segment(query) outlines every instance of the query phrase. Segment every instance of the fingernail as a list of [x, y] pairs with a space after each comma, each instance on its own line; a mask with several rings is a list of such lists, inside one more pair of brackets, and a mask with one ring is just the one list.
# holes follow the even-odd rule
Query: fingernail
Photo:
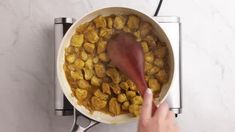
[[149, 88], [147, 88], [146, 91], [147, 94], [152, 94], [152, 90]]

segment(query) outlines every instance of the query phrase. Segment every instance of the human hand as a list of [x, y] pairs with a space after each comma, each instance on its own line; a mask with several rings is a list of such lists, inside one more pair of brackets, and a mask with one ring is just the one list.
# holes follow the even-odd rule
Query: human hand
[[140, 116], [139, 121], [138, 128], [138, 132], [179, 132], [179, 129], [174, 119], [174, 114], [173, 112], [169, 110], [169, 107], [167, 103], [164, 103], [159, 106], [153, 113], [152, 110], [152, 106], [153, 96], [152, 91], [148, 88], [145, 93], [144, 97], [144, 101], [142, 107]]

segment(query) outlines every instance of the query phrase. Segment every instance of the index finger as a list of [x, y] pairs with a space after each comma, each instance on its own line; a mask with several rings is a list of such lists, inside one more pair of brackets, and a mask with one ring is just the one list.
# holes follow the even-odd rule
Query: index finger
[[147, 88], [144, 96], [144, 101], [141, 109], [140, 120], [147, 120], [151, 118], [152, 114], [152, 105], [153, 95], [151, 89]]

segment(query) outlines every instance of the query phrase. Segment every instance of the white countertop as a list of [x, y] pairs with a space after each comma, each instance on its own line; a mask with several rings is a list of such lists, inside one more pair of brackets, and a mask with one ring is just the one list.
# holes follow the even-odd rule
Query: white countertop
[[[57, 117], [53, 115], [53, 76], [52, 72], [53, 60], [53, 21], [54, 17], [67, 16], [78, 18], [87, 12], [93, 9], [106, 6], [126, 6], [138, 9], [152, 15], [155, 11], [158, 0], [146, 0], [142, 1], [132, 0], [120, 0], [116, 1], [112, 0], [41, 0], [0, 0], [0, 78], [0, 132], [65, 132], [71, 127], [72, 117]], [[235, 129], [235, 90], [234, 86], [235, 80], [235, 17], [234, 13], [235, 9], [235, 1], [231, 0], [183, 0], [179, 1], [173, 0], [164, 0], [160, 11], [160, 15], [165, 16], [181, 16], [183, 34], [182, 32], [183, 64], [183, 114], [177, 119], [182, 132], [233, 132]], [[88, 131], [92, 132], [101, 132], [136, 131], [136, 122], [129, 124], [115, 126], [111, 125], [100, 124]]]

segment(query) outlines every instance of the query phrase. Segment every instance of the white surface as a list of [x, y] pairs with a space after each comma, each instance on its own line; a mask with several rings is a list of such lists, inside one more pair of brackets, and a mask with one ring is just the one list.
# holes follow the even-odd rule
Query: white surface
[[[0, 66], [0, 131], [15, 132], [64, 132], [69, 129], [72, 121], [72, 117], [55, 117], [53, 114], [53, 75], [52, 71], [53, 61], [53, 17], [66, 16], [79, 17], [83, 14], [92, 9], [104, 6], [116, 5], [133, 7], [150, 14], [154, 13], [157, 4], [155, 0], [135, 1], [137, 0], [120, 0], [116, 1], [112, 0], [88, 0], [22, 0], [0, 0]], [[205, 1], [193, 0], [184, 0], [180, 1], [170, 0], [165, 0], [159, 15], [171, 15], [180, 16], [183, 24], [183, 75], [184, 97], [184, 110], [182, 115], [177, 119], [182, 132], [233, 132], [235, 129], [235, 97], [234, 99], [235, 90], [234, 86], [235, 78], [234, 70], [235, 64], [235, 18], [234, 14], [235, 6], [235, 2], [231, 0], [209, 0]], [[101, 132], [136, 131], [136, 122], [119, 126], [113, 126], [100, 124], [91, 129], [90, 132]]]

